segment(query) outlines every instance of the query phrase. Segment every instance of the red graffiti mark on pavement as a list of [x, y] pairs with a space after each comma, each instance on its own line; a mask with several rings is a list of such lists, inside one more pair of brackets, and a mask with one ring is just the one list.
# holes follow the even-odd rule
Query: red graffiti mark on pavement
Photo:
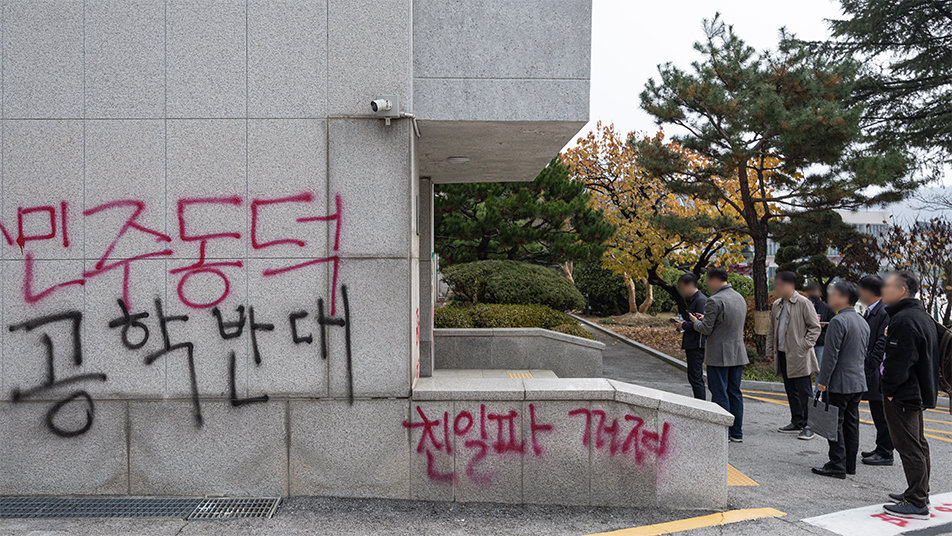
[[901, 527], [907, 527], [908, 521], [904, 519], [897, 517], [892, 516], [884, 512], [877, 514], [872, 514], [871, 517], [876, 518], [888, 523]]

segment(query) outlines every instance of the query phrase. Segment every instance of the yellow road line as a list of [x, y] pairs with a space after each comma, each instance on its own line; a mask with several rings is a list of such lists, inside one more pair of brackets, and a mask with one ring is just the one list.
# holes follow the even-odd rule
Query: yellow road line
[[759, 483], [758, 483], [740, 471], [730, 464], [728, 466], [728, 486], [759, 486]]
[[[781, 396], [781, 393], [776, 393], [747, 390], [742, 392], [744, 397], [760, 401], [772, 403], [785, 406], [789, 406], [789, 404], [780, 400], [766, 398], [749, 395], [746, 393], [755, 393], [778, 396]], [[924, 418], [923, 421], [952, 425], [952, 422], [940, 420]], [[939, 433], [952, 433], [947, 431], [925, 429], [931, 431]], [[861, 412], [870, 413], [870, 410], [860, 409]], [[868, 422], [872, 425], [871, 421], [861, 421], [864, 422]]]
[[[932, 419], [924, 418], [922, 419], [926, 422], [930, 422], [943, 424], [952, 425], [952, 421], [947, 421]], [[860, 410], [861, 412], [866, 413], [871, 413], [869, 410], [861, 409]], [[939, 432], [942, 433], [952, 433], [952, 432]]]
[[[775, 404], [783, 406], [789, 406], [788, 403], [772, 399], [753, 396], [747, 394], [743, 394], [744, 397], [756, 400]], [[939, 436], [933, 434], [925, 433], [924, 435], [929, 438], [936, 439], [945, 442], [952, 443], [952, 439]], [[932, 431], [940, 433], [950, 433], [948, 432], [929, 429], [923, 429], [928, 431]], [[867, 424], [874, 424], [873, 422], [861, 419], [860, 422]]]
[[696, 529], [723, 525], [748, 520], [785, 516], [784, 512], [771, 508], [761, 508], [757, 509], [741, 509], [669, 522], [594, 534], [587, 536], [655, 536]]
[[952, 439], [950, 439], [926, 433], [925, 436], [926, 437], [950, 443], [952, 443]]
[[[785, 393], [776, 392], [772, 392], [753, 390], [744, 390], [743, 393], [749, 393], [766, 395], [777, 396], [786, 396]], [[946, 415], [952, 416], [947, 410], [933, 409], [929, 408], [924, 411], [931, 412]], [[936, 422], [944, 422], [949, 423], [949, 421], [933, 421]], [[864, 400], [862, 403], [867, 403], [869, 402]]]
[[[944, 434], [952, 434], [952, 431], [945, 431], [926, 428], [922, 429], [926, 432], [930, 432]], [[860, 418], [860, 422], [866, 424], [874, 425], [875, 423], [872, 421], [861, 419]]]
[[775, 404], [789, 407], [788, 403], [772, 399], [758, 397], [746, 394], [743, 394], [744, 397], [756, 400]]
[[771, 392], [752, 390], [748, 390], [744, 389], [742, 393], [748, 393], [768, 395], [779, 396], [785, 396], [787, 395], [783, 392]]

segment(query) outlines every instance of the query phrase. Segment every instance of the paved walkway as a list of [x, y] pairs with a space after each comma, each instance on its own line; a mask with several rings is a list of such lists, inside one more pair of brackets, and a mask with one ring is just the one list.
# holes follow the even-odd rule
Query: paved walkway
[[[825, 440], [801, 441], [774, 430], [790, 420], [783, 394], [760, 391], [745, 392], [745, 443], [730, 445], [729, 461], [735, 469], [731, 481], [757, 484], [729, 487], [730, 510], [723, 516], [700, 512], [621, 508], [562, 507], [317, 498], [290, 498], [272, 519], [221, 521], [141, 520], [0, 520], [0, 535], [97, 535], [130, 534], [134, 535], [241, 534], [454, 535], [487, 534], [510, 535], [556, 535], [577, 536], [618, 530], [613, 536], [656, 534], [680, 534], [691, 536], [831, 535], [835, 533], [803, 521], [810, 518], [884, 502], [886, 492], [901, 491], [904, 481], [900, 466], [874, 468], [860, 465], [857, 475], [839, 481], [811, 475], [810, 467], [825, 463], [827, 446]], [[606, 345], [604, 356], [604, 376], [682, 394], [691, 393], [684, 371], [607, 336], [597, 335]], [[932, 481], [933, 493], [952, 492], [952, 416], [938, 411], [927, 414], [934, 471]], [[861, 536], [893, 535], [905, 530], [910, 536], [952, 534], [952, 527], [937, 528], [938, 520], [924, 532], [914, 532], [915, 526], [900, 527], [884, 519], [872, 518], [882, 532], [864, 528]], [[845, 514], [841, 524], [849, 535], [854, 521], [870, 522], [873, 510]], [[727, 520], [744, 519], [745, 512], [776, 509], [787, 515], [723, 524]], [[873, 426], [861, 425], [862, 448], [872, 445]], [[703, 527], [713, 517], [716, 525], [680, 532], [670, 532], [671, 527]]]
[[[816, 476], [810, 472], [811, 467], [822, 465], [826, 460], [827, 442], [818, 438], [811, 441], [801, 441], [792, 436], [776, 432], [776, 428], [789, 422], [789, 411], [784, 394], [765, 391], [745, 390], [744, 444], [730, 444], [729, 462], [736, 469], [756, 482], [757, 486], [729, 487], [729, 508], [740, 509], [772, 507], [787, 513], [784, 517], [764, 519], [685, 532], [691, 536], [703, 536], [717, 534], [745, 535], [778, 534], [835, 534], [801, 520], [835, 512], [884, 502], [888, 492], [901, 492], [906, 486], [900, 463], [890, 467], [871, 467], [860, 464], [856, 474], [842, 481]], [[691, 396], [691, 391], [684, 372], [614, 338], [594, 331], [597, 339], [605, 343], [603, 376]], [[952, 492], [952, 416], [946, 410], [927, 411], [926, 418], [933, 463], [932, 490], [934, 494]], [[861, 451], [873, 447], [874, 431], [866, 403], [861, 406]], [[952, 524], [933, 534], [952, 535]], [[882, 524], [895, 529], [893, 521], [881, 520]], [[862, 536], [875, 536], [867, 530]], [[869, 518], [869, 512], [857, 514]], [[910, 523], [910, 532], [916, 528]]]
[[606, 345], [603, 351], [603, 376], [613, 379], [678, 393], [691, 395], [691, 389], [684, 370], [664, 362], [611, 336], [589, 329], [595, 338]]

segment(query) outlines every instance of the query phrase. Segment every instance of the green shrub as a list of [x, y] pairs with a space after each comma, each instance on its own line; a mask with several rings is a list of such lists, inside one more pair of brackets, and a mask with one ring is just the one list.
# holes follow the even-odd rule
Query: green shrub
[[434, 312], [434, 323], [435, 327], [444, 328], [473, 328], [472, 319], [465, 309], [457, 307], [441, 307]]
[[576, 286], [587, 299], [592, 314], [597, 316], [616, 315], [627, 312], [628, 307], [626, 286], [623, 277], [602, 267], [598, 261], [577, 264], [573, 274]]
[[[754, 286], [753, 281], [751, 278], [741, 274], [733, 273], [728, 273], [728, 283], [732, 285], [732, 288], [745, 298], [753, 297], [754, 293]], [[706, 275], [703, 275], [700, 281], [702, 291], [709, 296], [711, 293], [706, 284]]]
[[577, 323], [573, 323], [571, 324], [562, 324], [553, 328], [552, 331], [558, 332], [583, 338], [594, 339], [594, 337]]
[[488, 260], [454, 265], [442, 270], [444, 279], [454, 292], [456, 299], [475, 304], [487, 303], [504, 304], [538, 304], [547, 306], [560, 311], [579, 310], [584, 307], [584, 297], [567, 279], [549, 268], [514, 261]]
[[487, 304], [466, 305], [468, 306], [453, 305], [440, 308], [435, 312], [434, 323], [435, 328], [508, 328], [531, 327], [542, 328], [587, 338], [594, 339], [589, 333], [580, 327], [574, 319], [566, 314], [541, 305]]

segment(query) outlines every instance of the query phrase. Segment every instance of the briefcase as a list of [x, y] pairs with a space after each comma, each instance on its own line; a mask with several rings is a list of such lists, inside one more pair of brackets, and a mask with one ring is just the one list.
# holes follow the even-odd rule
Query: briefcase
[[808, 409], [808, 425], [814, 433], [831, 441], [836, 441], [838, 437], [838, 418], [839, 408], [835, 406], [830, 406], [828, 396], [824, 397], [826, 400], [821, 402], [821, 392], [817, 392], [816, 396]]

